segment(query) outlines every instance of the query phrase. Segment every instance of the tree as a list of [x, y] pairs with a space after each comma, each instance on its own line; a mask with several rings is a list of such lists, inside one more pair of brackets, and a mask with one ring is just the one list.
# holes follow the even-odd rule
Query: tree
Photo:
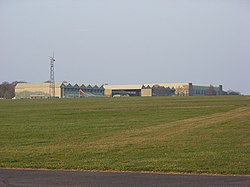
[[211, 84], [210, 87], [205, 91], [205, 95], [209, 96], [216, 95], [216, 92], [213, 86]]
[[153, 95], [158, 96], [164, 96], [166, 91], [165, 92], [165, 88], [162, 86], [158, 85], [154, 85], [152, 89]]
[[4, 95], [4, 98], [9, 99], [13, 99], [11, 98], [15, 97], [15, 93], [14, 89], [10, 89], [6, 91]]
[[10, 83], [6, 81], [1, 84], [0, 85], [0, 98], [13, 99], [11, 98], [15, 97], [15, 87], [18, 83], [22, 83], [25, 81], [15, 81], [11, 83]]
[[6, 91], [6, 85], [4, 84], [0, 84], [0, 98], [4, 98], [4, 95]]
[[175, 94], [175, 90], [173, 87], [172, 89], [168, 87], [166, 88], [163, 86], [158, 85], [154, 85], [152, 88], [153, 96], [171, 96]]
[[174, 87], [172, 89], [169, 87], [167, 87], [166, 90], [166, 95], [169, 96], [175, 95], [175, 91], [176, 91]]

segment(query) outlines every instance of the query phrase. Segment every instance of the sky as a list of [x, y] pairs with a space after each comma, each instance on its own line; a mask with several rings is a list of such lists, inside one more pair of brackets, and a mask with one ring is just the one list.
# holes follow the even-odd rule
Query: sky
[[34, 0], [0, 0], [0, 82], [9, 81], [43, 82], [49, 80], [50, 66], [49, 56], [55, 54], [55, 76], [56, 82], [66, 81], [74, 83], [109, 84], [133, 84], [158, 83], [191, 82], [195, 84], [202, 84], [223, 85], [224, 90], [232, 89], [245, 94], [250, 94], [250, 0], [244, 0]]

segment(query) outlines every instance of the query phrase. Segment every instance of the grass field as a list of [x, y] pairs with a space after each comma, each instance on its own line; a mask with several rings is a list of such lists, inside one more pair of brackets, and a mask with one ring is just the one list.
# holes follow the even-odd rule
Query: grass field
[[157, 97], [111, 98], [43, 100], [0, 100], [0, 167], [35, 168], [63, 169], [100, 170], [145, 171], [174, 172], [187, 173], [239, 174], [250, 174], [250, 97], [237, 96], [239, 97]]

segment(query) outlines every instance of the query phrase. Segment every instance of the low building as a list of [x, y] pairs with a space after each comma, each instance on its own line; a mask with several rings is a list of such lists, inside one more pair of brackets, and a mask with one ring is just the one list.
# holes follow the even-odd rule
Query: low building
[[[50, 91], [49, 93], [50, 87], [50, 83], [18, 83], [15, 88], [15, 98], [18, 99], [27, 99], [34, 98], [32, 99], [39, 98], [49, 98], [50, 96]], [[55, 97], [61, 98], [61, 89], [60, 87], [61, 83], [55, 83]]]
[[[143, 84], [119, 85], [104, 85], [100, 86], [88, 84], [82, 84], [60, 83], [55, 83], [55, 97], [62, 98], [71, 98], [94, 97], [100, 97], [104, 96], [109, 97], [115, 97], [138, 96], [143, 96], [141, 97], [150, 96], [192, 96], [215, 95], [222, 95], [223, 93], [222, 85], [217, 86], [207, 85], [203, 85], [188, 83], [165, 83]], [[33, 99], [49, 98], [50, 96], [49, 89], [50, 91], [50, 83], [18, 83], [15, 89], [15, 99], [22, 99], [26, 98]]]
[[220, 96], [218, 95], [223, 95], [223, 86], [221, 85], [217, 86], [209, 85], [192, 85], [192, 96], [198, 96], [209, 95], [207, 96], [211, 95], [215, 95]]
[[221, 95], [223, 94], [222, 85], [217, 86], [207, 85], [201, 85], [197, 84], [193, 85], [192, 83], [156, 83], [152, 84], [146, 84], [124, 85], [104, 85], [104, 90], [105, 88], [104, 95], [107, 96], [123, 95], [136, 96], [174, 96], [172, 95], [181, 96], [193, 96], [214, 95]]
[[90, 84], [73, 84], [73, 85], [69, 83], [62, 83], [60, 87], [61, 89], [61, 98], [73, 98], [90, 97], [102, 97], [104, 94], [104, 90], [103, 86], [92, 85]]
[[151, 88], [147, 88], [140, 84], [137, 84], [133, 85], [104, 85], [104, 94], [106, 97], [127, 96], [152, 96], [152, 90]]
[[166, 88], [170, 88], [175, 89], [175, 95], [178, 96], [195, 96], [214, 95], [223, 95], [223, 89], [222, 85], [217, 86], [209, 85], [198, 84], [188, 83], [158, 83], [156, 84], [149, 84], [150, 87], [153, 87], [154, 85], [158, 85], [162, 86]]

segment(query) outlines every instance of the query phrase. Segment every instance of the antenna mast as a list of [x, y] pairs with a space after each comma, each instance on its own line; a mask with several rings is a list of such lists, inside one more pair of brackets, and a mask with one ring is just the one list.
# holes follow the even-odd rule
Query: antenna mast
[[49, 93], [51, 98], [54, 98], [55, 96], [55, 83], [54, 68], [54, 63], [55, 61], [54, 54], [53, 52], [53, 57], [49, 57], [50, 59], [50, 84]]

